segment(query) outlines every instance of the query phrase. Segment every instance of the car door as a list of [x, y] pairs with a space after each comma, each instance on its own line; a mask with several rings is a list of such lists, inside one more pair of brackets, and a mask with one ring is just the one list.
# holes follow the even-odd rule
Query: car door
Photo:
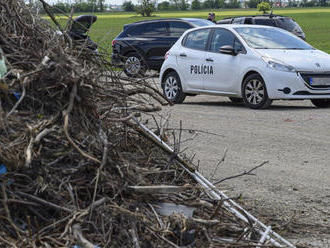
[[163, 62], [165, 53], [168, 51], [171, 46], [171, 42], [169, 38], [168, 23], [164, 21], [156, 21], [158, 22], [153, 22], [145, 24], [143, 33], [142, 37], [145, 38], [145, 42], [141, 43], [141, 45], [146, 54], [146, 60], [152, 65], [153, 63], [158, 64]]
[[194, 90], [203, 89], [204, 77], [209, 72], [205, 66], [205, 61], [206, 51], [209, 39], [210, 28], [204, 28], [187, 33], [182, 42], [182, 46], [177, 57], [178, 69], [179, 74], [182, 79], [187, 90]]
[[[209, 47], [209, 50], [206, 54], [205, 62], [212, 67], [212, 73], [207, 74], [205, 78], [204, 89], [210, 91], [217, 91], [231, 93], [237, 93], [239, 88], [238, 76], [242, 67], [241, 63], [241, 59], [245, 52], [245, 50], [243, 46], [232, 32], [226, 29], [222, 28], [217, 28], [213, 31]], [[234, 47], [237, 51], [241, 51], [236, 55], [226, 54], [220, 53], [220, 46], [230, 46]]]
[[169, 39], [170, 39], [172, 44], [171, 46], [177, 41], [186, 30], [193, 28], [194, 27], [190, 24], [183, 21], [179, 21], [179, 20], [177, 21], [170, 21], [168, 22], [169, 26]]

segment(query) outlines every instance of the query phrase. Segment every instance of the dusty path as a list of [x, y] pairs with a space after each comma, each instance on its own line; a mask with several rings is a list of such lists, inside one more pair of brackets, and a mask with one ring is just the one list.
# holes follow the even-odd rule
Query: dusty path
[[[215, 96], [198, 96], [194, 97], [187, 97], [183, 104], [163, 109], [164, 113], [171, 113], [171, 125], [178, 127], [181, 119], [184, 128], [202, 130], [224, 135], [224, 137], [199, 133], [193, 141], [188, 142], [184, 145], [189, 148], [188, 154], [196, 153], [196, 159], [200, 160], [200, 169], [205, 176], [211, 176], [225, 149], [229, 149], [225, 161], [220, 165], [213, 177], [218, 180], [250, 169], [264, 161], [270, 162], [256, 171], [256, 176], [249, 176], [233, 179], [220, 185], [221, 188], [228, 190], [229, 195], [234, 196], [242, 195], [242, 199], [248, 203], [250, 210], [259, 217], [267, 219], [268, 224], [273, 224], [281, 232], [281, 225], [285, 225], [287, 232], [281, 234], [290, 239], [308, 243], [307, 247], [330, 247], [330, 109], [317, 109], [308, 101], [275, 101], [269, 110], [251, 110], [242, 105], [231, 103], [228, 98]], [[194, 134], [186, 132], [185, 138]]]

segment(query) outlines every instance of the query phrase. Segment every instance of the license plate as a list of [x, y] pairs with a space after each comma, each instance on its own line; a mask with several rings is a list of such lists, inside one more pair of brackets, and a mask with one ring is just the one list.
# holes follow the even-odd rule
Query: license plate
[[316, 77], [310, 77], [310, 85], [317, 86], [326, 86], [330, 85], [330, 78]]

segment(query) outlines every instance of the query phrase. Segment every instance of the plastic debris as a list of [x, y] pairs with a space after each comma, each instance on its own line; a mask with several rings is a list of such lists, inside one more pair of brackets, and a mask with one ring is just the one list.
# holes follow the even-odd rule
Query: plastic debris
[[0, 167], [0, 175], [6, 174], [7, 173], [7, 169], [5, 165], [3, 164], [1, 164]]
[[6, 73], [7, 72], [7, 68], [5, 62], [5, 56], [4, 58], [3, 53], [0, 47], [0, 78], [2, 78]]

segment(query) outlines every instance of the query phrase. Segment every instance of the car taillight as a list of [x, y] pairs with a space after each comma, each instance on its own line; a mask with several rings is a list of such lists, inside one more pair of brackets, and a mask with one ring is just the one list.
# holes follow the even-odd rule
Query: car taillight
[[165, 61], [168, 57], [169, 55], [169, 52], [166, 52], [165, 56], [164, 57]]
[[112, 41], [112, 46], [114, 46], [115, 45], [117, 41], [115, 40]]

